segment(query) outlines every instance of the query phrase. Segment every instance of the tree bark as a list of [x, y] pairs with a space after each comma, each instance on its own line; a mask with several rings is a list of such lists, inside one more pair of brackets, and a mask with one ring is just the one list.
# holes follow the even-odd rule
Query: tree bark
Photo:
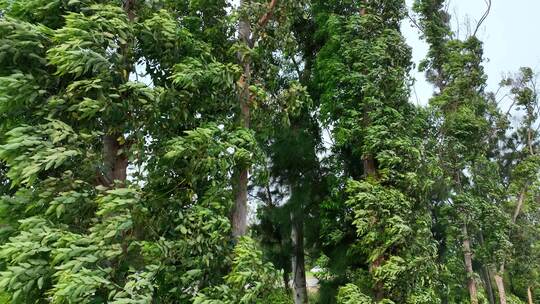
[[125, 151], [121, 151], [126, 145], [121, 145], [118, 141], [120, 134], [103, 135], [103, 156], [104, 166], [103, 175], [101, 179], [101, 184], [106, 187], [112, 187], [115, 182], [120, 182], [120, 185], [124, 185], [127, 178], [127, 172], [128, 160]]
[[248, 176], [248, 172], [247, 168], [238, 168], [239, 171], [236, 175], [235, 200], [235, 204], [233, 209], [232, 218], [232, 234], [234, 238], [238, 238], [246, 235], [247, 231], [247, 194]]
[[505, 290], [504, 283], [502, 275], [502, 273], [496, 273], [494, 276], [495, 281], [497, 286], [499, 297], [499, 303], [501, 304], [505, 304], [507, 303]]
[[[233, 175], [236, 177], [235, 186], [235, 203], [233, 208], [231, 221], [232, 231], [233, 238], [238, 238], [247, 234], [247, 203], [248, 181], [248, 174], [249, 168], [245, 166], [241, 165], [236, 169], [237, 172]], [[239, 52], [238, 59], [241, 64], [243, 69], [243, 73], [239, 82], [240, 90], [238, 97], [240, 109], [240, 126], [246, 128], [250, 128], [250, 109], [249, 105], [250, 93], [249, 88], [251, 80], [251, 61], [248, 55]], [[240, 20], [238, 29], [239, 35], [239, 39], [249, 48], [251, 48], [251, 27], [247, 16], [243, 16]], [[244, 8], [249, 4], [247, 0], [240, 0], [240, 7]]]
[[266, 13], [259, 19], [258, 24], [261, 27], [267, 26], [266, 25], [271, 18], [273, 14], [274, 9], [276, 6], [278, 2], [278, 0], [271, 0], [269, 4], [268, 5], [268, 9]]
[[292, 261], [293, 282], [294, 298], [294, 304], [303, 304], [308, 303], [305, 270], [303, 230], [303, 220], [300, 219], [291, 212], [291, 238], [293, 250]]
[[377, 176], [377, 171], [375, 161], [372, 155], [366, 155], [363, 160], [364, 172], [365, 177], [369, 177], [376, 178]]
[[526, 187], [520, 192], [515, 210], [512, 219], [512, 223], [515, 224], [523, 206], [526, 190], [527, 192], [527, 187]]
[[533, 299], [532, 291], [530, 285], [527, 290], [528, 300], [528, 304], [534, 304]]
[[282, 277], [284, 285], [287, 295], [288, 294], [290, 293], [290, 286], [289, 282], [290, 280], [289, 273], [287, 271], [283, 271]]
[[470, 241], [467, 229], [467, 225], [463, 224], [462, 230], [463, 236], [463, 245], [462, 243], [463, 248], [465, 265], [467, 275], [468, 283], [467, 282], [470, 299], [470, 304], [478, 304], [478, 300], [477, 291], [472, 264], [472, 254], [470, 245]]

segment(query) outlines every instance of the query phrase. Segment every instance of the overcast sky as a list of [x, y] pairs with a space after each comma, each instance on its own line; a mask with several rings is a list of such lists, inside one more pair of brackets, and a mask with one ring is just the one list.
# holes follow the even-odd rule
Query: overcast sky
[[[523, 66], [529, 66], [538, 71], [540, 67], [540, 8], [540, 0], [492, 0], [491, 12], [476, 36], [484, 42], [484, 54], [486, 58], [485, 67], [488, 78], [488, 89], [495, 92], [503, 74], [516, 71]], [[452, 24], [455, 29], [457, 18], [460, 21], [462, 37], [465, 33], [464, 21], [468, 16], [474, 26], [485, 11], [486, 7], [484, 0], [450, 0], [449, 11], [453, 16]], [[419, 38], [418, 30], [411, 26], [409, 21], [403, 27], [403, 32], [413, 50], [414, 61], [418, 63], [426, 54], [427, 46]], [[433, 91], [432, 86], [426, 83], [422, 73], [415, 73], [416, 82], [415, 89], [420, 104], [426, 104]], [[414, 0], [407, 0], [409, 8]], [[416, 99], [413, 93], [412, 100], [416, 103]]]

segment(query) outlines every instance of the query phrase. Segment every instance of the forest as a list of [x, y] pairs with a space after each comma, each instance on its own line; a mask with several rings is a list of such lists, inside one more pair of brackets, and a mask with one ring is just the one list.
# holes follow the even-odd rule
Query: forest
[[[0, 303], [110, 304], [460, 304], [540, 304], [540, 104], [536, 69], [525, 66], [506, 73], [495, 90], [488, 88], [483, 40], [477, 32], [489, 15], [492, 0], [485, 0], [486, 13], [465, 31], [455, 28], [446, 0], [7, 0], [0, 0]], [[409, 23], [428, 48], [426, 57], [416, 65], [401, 27]], [[434, 93], [422, 104], [412, 102], [416, 71], [423, 72]]]

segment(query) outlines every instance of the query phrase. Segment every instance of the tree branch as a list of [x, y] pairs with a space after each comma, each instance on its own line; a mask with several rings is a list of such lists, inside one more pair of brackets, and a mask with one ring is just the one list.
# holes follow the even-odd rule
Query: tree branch
[[269, 4], [268, 5], [268, 9], [266, 13], [259, 19], [258, 24], [260, 27], [264, 27], [268, 23], [272, 16], [276, 5], [277, 5], [278, 0], [271, 0]]
[[486, 10], [478, 22], [474, 32], [472, 36], [476, 36], [477, 32], [479, 29], [481, 25], [486, 19], [488, 16], [490, 12], [492, 3], [491, 0], [483, 0], [485, 1], [487, 5], [487, 9]]
[[410, 20], [414, 27], [415, 27], [419, 30], [420, 30], [421, 33], [425, 35], [424, 29], [420, 26], [416, 20], [407, 12], [407, 16], [409, 20]]

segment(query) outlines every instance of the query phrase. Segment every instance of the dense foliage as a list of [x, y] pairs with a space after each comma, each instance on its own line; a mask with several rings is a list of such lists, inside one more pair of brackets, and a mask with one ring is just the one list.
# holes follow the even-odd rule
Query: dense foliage
[[[0, 303], [308, 303], [492, 303], [533, 303], [540, 300], [540, 213], [539, 102], [535, 71], [524, 67], [504, 78], [495, 94], [487, 90], [482, 42], [473, 30], [471, 36], [459, 37], [451, 26], [444, 0], [416, 0], [410, 10], [404, 0], [329, 1], [317, 0], [245, 0], [229, 2], [225, 0], [0, 0]], [[412, 52], [401, 32], [401, 26], [409, 17], [430, 48], [419, 68], [434, 87], [434, 94], [425, 107], [411, 104]], [[308, 286], [315, 279], [308, 270], [317, 265], [317, 286]]]

